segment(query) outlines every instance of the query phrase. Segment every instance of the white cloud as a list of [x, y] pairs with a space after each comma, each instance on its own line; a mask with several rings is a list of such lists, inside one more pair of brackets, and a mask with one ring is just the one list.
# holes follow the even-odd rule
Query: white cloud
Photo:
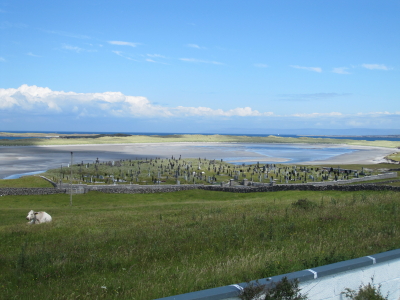
[[370, 70], [383, 70], [388, 71], [386, 70], [391, 70], [392, 68], [385, 66], [387, 65], [381, 64], [362, 64], [362, 68], [363, 67]]
[[62, 46], [62, 50], [63, 49], [76, 52], [76, 53], [85, 52], [95, 52], [98, 50], [89, 50], [81, 48], [77, 46], [67, 45], [69, 44], [63, 44]]
[[124, 52], [120, 51], [111, 51], [117, 55], [129, 60], [135, 61], [139, 61], [137, 60], [136, 60], [124, 54]]
[[381, 127], [392, 128], [399, 128], [400, 120], [400, 111], [395, 112], [385, 111], [364, 112], [349, 114], [344, 111], [325, 112], [311, 111], [300, 113], [275, 114], [271, 112], [260, 111], [252, 108], [247, 102], [245, 107], [228, 108], [224, 109], [200, 106], [178, 106], [172, 107], [153, 103], [143, 96], [133, 96], [125, 95], [119, 92], [83, 93], [55, 91], [45, 87], [23, 85], [18, 88], [0, 89], [0, 118], [3, 123], [12, 116], [15, 122], [29, 116], [29, 120], [47, 120], [51, 123], [55, 120], [73, 120], [80, 121], [97, 126], [106, 126], [102, 120], [115, 118], [116, 123], [136, 121], [145, 124], [157, 124], [158, 128], [164, 128], [164, 124], [182, 124], [182, 128], [190, 127], [200, 123], [217, 128], [223, 124], [229, 124], [234, 127], [239, 125], [252, 126], [277, 126], [281, 128], [310, 128], [319, 124], [323, 127], [331, 126], [335, 128], [356, 127], [377, 128]]
[[116, 45], [126, 46], [135, 47], [138, 45], [140, 45], [140, 43], [135, 43], [123, 41], [108, 41], [109, 44]]
[[62, 44], [62, 48], [68, 50], [74, 51], [78, 53], [82, 51], [83, 51], [83, 49], [79, 47], [75, 46], [71, 46], [71, 45], [64, 44], [63, 46]]
[[88, 116], [108, 116], [131, 117], [186, 117], [191, 116], [214, 117], [227, 117], [272, 116], [273, 112], [260, 112], [249, 107], [240, 107], [228, 110], [214, 109], [207, 107], [188, 107], [180, 106], [171, 108], [153, 104], [145, 97], [139, 96], [128, 96], [118, 92], [90, 93], [81, 93], [58, 91], [52, 91], [51, 89], [34, 86], [23, 85], [17, 89], [0, 89], [0, 110], [8, 110], [25, 111], [35, 114], [70, 114], [81, 117]]
[[319, 67], [307, 67], [295, 65], [291, 65], [290, 67], [298, 69], [302, 69], [306, 70], [320, 73], [321, 71], [322, 73], [322, 69]]
[[253, 65], [256, 67], [261, 68], [266, 68], [269, 66], [266, 64], [258, 63]]
[[238, 116], [242, 117], [255, 116], [270, 116], [274, 114], [272, 112], [260, 113], [260, 112], [249, 107], [237, 108], [225, 111], [221, 109], [213, 109], [206, 107], [188, 107], [178, 106], [175, 110], [179, 112], [179, 114], [183, 114], [186, 116], [220, 116], [229, 117]]
[[383, 116], [387, 116], [400, 115], [400, 112], [396, 112], [392, 113], [385, 111], [383, 112], [373, 112], [363, 113], [359, 113], [356, 115], [361, 116], [376, 117]]
[[0, 57], [0, 62], [6, 62], [6, 59], [2, 57]]
[[223, 65], [223, 63], [214, 61], [202, 60], [191, 58], [180, 58], [181, 61], [196, 63], [203, 63], [219, 65]]
[[200, 46], [196, 44], [188, 44], [185, 46], [197, 49], [207, 49], [204, 47]]
[[324, 117], [339, 117], [343, 116], [343, 114], [339, 112], [333, 112], [329, 113], [313, 113], [305, 114], [307, 113], [299, 114], [294, 114], [291, 116], [298, 117], [307, 118]]
[[333, 68], [332, 72], [334, 73], [341, 74], [352, 74], [346, 70], [350, 69], [346, 67], [339, 67], [337, 68]]
[[156, 61], [152, 59], [148, 58], [146, 58], [145, 61], [152, 63], [156, 63], [160, 64], [169, 65], [167, 63]]
[[158, 54], [145, 54], [149, 57], [156, 58], [167, 58], [165, 56]]
[[33, 54], [32, 52], [28, 52], [27, 54], [28, 56], [37, 57], [41, 57], [41, 56]]

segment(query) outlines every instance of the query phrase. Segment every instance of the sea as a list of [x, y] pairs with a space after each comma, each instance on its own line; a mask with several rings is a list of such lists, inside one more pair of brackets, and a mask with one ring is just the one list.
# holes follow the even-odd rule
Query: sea
[[[289, 135], [272, 133], [264, 134], [233, 134], [219, 133], [220, 135], [241, 136], [266, 137], [272, 135], [283, 137], [290, 137], [297, 138], [301, 137], [322, 138], [347, 139], [372, 141], [379, 140], [396, 141], [400, 141], [400, 136], [394, 136], [389, 135], [381, 136], [376, 135], [366, 136], [346, 136], [324, 135]], [[193, 134], [209, 135], [213, 135], [218, 134], [216, 133], [176, 133], [154, 132], [87, 132], [65, 131], [6, 131], [12, 133], [42, 133], [54, 135], [55, 134], [119, 134], [117, 133], [132, 135], [140, 135], [151, 136], [155, 135], [162, 136], [172, 135]], [[8, 139], [10, 140], [21, 139], [38, 138], [36, 137], [12, 137], [2, 136], [0, 139]], [[42, 137], [45, 138], [51, 138], [49, 137]]]

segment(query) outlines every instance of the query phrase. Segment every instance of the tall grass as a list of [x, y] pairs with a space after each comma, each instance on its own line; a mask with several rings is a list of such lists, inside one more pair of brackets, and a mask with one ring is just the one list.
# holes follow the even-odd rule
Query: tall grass
[[[103, 299], [151, 299], [276, 275], [384, 251], [400, 247], [399, 224], [398, 215], [400, 208], [397, 192], [290, 192], [239, 194], [194, 190], [167, 194], [139, 195], [119, 195], [95, 193], [74, 196], [74, 207], [69, 207], [69, 195], [0, 197], [0, 280], [1, 294], [4, 299]], [[28, 226], [24, 217], [30, 209], [47, 211], [54, 218], [52, 223]]]

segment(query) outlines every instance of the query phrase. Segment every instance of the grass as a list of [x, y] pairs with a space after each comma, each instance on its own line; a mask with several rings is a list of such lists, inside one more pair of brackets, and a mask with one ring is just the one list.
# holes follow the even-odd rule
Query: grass
[[387, 157], [388, 159], [399, 162], [400, 160], [400, 152], [398, 152], [393, 154], [392, 154]]
[[11, 187], [16, 188], [49, 188], [53, 187], [52, 184], [42, 178], [38, 176], [26, 176], [16, 179], [8, 179], [4, 180], [4, 179], [0, 180], [0, 188], [7, 188]]
[[[397, 192], [302, 192], [296, 191], [268, 193], [239, 194], [193, 190], [184, 192], [136, 195], [91, 193], [73, 196], [74, 206], [69, 207], [69, 196], [64, 194], [47, 196], [8, 196], [0, 198], [0, 289], [3, 299], [145, 299], [152, 299], [267, 277], [394, 249], [400, 247], [399, 220], [400, 201]], [[28, 226], [24, 218], [30, 209], [47, 211], [54, 218], [52, 223]]]
[[[263, 137], [241, 136], [219, 135], [182, 134], [184, 135], [179, 135], [159, 136], [155, 135], [151, 136], [138, 135], [134, 135], [126, 137], [122, 137], [108, 136], [96, 138], [70, 138], [66, 139], [60, 138], [47, 138], [49, 139], [38, 138], [11, 140], [0, 140], [0, 144], [4, 146], [17, 146], [40, 145], [66, 145], [89, 144], [113, 144], [136, 143], [154, 143], [177, 142], [215, 142], [260, 143], [291, 143], [324, 144], [342, 144], [362, 146], [370, 146], [394, 148], [399, 147], [400, 142], [394, 141], [386, 141], [382, 140], [376, 141], [359, 140], [343, 139], [302, 137], [294, 138], [274, 136]], [[32, 136], [32, 134], [25, 134], [28, 136]], [[50, 136], [53, 134], [45, 134]]]

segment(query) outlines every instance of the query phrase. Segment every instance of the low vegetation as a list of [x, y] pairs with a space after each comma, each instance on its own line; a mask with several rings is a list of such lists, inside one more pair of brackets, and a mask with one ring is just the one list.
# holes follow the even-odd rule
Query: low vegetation
[[263, 300], [306, 300], [308, 299], [306, 294], [302, 294], [301, 290], [298, 286], [299, 281], [297, 280], [291, 281], [286, 278], [288, 277], [283, 277], [281, 281], [274, 283], [267, 287], [267, 285], [263, 284], [259, 284], [257, 280], [255, 283], [249, 283], [238, 295], [241, 300], [256, 300], [254, 299]]
[[358, 291], [353, 290], [348, 288], [345, 289], [345, 292], [343, 292], [346, 298], [354, 300], [387, 300], [388, 296], [384, 297], [381, 292], [381, 287], [380, 285], [376, 286], [373, 284], [373, 279], [372, 277], [372, 282], [365, 285], [363, 284], [359, 287]]
[[[109, 299], [152, 299], [268, 277], [390, 250], [400, 248], [399, 221], [400, 202], [398, 192], [306, 192], [293, 191], [285, 192], [241, 194], [193, 190], [173, 193], [145, 194], [106, 194], [94, 192], [74, 196], [73, 207], [69, 207], [69, 195], [61, 194], [46, 196], [0, 196], [0, 282], [1, 294], [4, 299]], [[30, 209], [47, 211], [54, 219], [51, 223], [29, 226], [24, 218]]]
[[[238, 297], [242, 300], [305, 300], [309, 299], [306, 294], [302, 293], [301, 288], [299, 288], [299, 282], [297, 279], [290, 281], [287, 277], [283, 277], [281, 281], [269, 285], [265, 284], [261, 284], [257, 281], [248, 283], [246, 287], [240, 292], [238, 293]], [[384, 297], [381, 292], [381, 285], [375, 286], [372, 279], [372, 283], [368, 283], [367, 285], [362, 284], [357, 291], [347, 288], [342, 293], [346, 298], [354, 300], [387, 300], [388, 296]]]

